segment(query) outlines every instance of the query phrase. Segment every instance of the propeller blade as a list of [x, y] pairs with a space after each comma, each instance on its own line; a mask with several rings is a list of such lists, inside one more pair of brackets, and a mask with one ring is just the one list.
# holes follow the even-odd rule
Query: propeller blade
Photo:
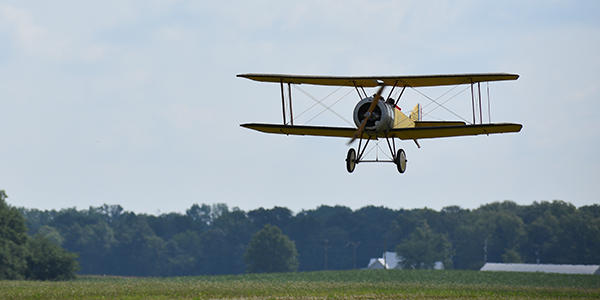
[[374, 110], [377, 106], [378, 102], [385, 87], [383, 84], [374, 97], [374, 98], [366, 114], [365, 118], [358, 128], [351, 140], [346, 144], [349, 145], [355, 141], [359, 136], [361, 136], [364, 129], [368, 120], [371, 116]]

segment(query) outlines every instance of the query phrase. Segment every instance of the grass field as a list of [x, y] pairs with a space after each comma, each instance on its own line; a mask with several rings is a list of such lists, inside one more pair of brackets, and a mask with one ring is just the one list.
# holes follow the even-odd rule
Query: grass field
[[446, 298], [461, 299], [490, 299], [494, 298], [529, 299], [600, 298], [600, 275], [571, 275], [536, 273], [490, 272], [447, 270], [356, 270], [292, 273], [158, 278], [133, 278], [90, 276], [82, 276], [75, 280], [62, 282], [0, 281], [0, 298], [5, 299], [213, 299], [217, 298], [240, 299], [394, 299], [400, 298], [415, 299], [442, 299]]

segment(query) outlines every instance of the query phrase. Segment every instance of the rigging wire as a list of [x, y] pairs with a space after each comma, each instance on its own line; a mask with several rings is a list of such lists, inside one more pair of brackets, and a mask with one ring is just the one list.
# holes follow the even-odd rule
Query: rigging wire
[[[438, 107], [440, 107], [444, 109], [457, 117], [461, 119], [467, 123], [470, 123], [459, 115], [450, 110], [442, 105], [432, 98], [419, 91], [418, 89], [412, 87], [410, 88], [414, 90], [417, 92], [434, 103], [438, 105]], [[438, 98], [439, 100], [439, 97]]]
[[[462, 90], [457, 93], [445, 101], [440, 104], [438, 104], [438, 106], [432, 109], [425, 114], [427, 116], [432, 112], [441, 106], [442, 106], [454, 98], [461, 94], [468, 89], [469, 89], [469, 85]], [[424, 106], [423, 109], [430, 105], [432, 103], [428, 103], [430, 104]], [[437, 98], [439, 99], [441, 96]]]
[[[314, 107], [319, 104], [325, 108], [325, 110], [328, 110], [349, 124], [353, 126], [354, 124], [349, 121], [338, 113], [331, 109], [331, 107], [347, 96], [348, 94], [352, 92], [352, 89], [341, 98], [339, 99], [330, 106], [324, 105], [323, 101], [335, 93], [342, 88], [346, 86], [347, 85], [341, 86], [340, 86], [334, 91], [329, 94], [322, 99], [320, 100], [317, 99], [309, 93], [301, 88], [297, 85], [294, 85], [295, 88], [304, 94], [311, 99], [316, 102], [316, 103], [311, 106], [301, 113], [296, 116], [296, 119]], [[320, 114], [324, 112], [323, 110]]]
[[[387, 152], [382, 148], [381, 148], [380, 144], [381, 140], [379, 139], [377, 139], [375, 143], [371, 149], [367, 151], [362, 154], [362, 157], [366, 157], [369, 154], [374, 150], [378, 148], [380, 151], [381, 149], [382, 154], [388, 158], [389, 159], [393, 161], [393, 158], [389, 156]], [[376, 155], [380, 154], [377, 151]]]
[[[348, 93], [347, 93], [339, 99], [330, 105], [329, 108], [333, 107], [336, 104], [351, 93], [352, 91], [353, 90], [349, 90]], [[309, 123], [322, 114], [327, 110], [322, 110], [321, 112], [316, 115], [312, 118], [307, 121], [306, 123]], [[349, 120], [343, 119], [351, 125], [354, 125], [348, 121]]]
[[[441, 95], [436, 98], [436, 100], [437, 100], [445, 96], [445, 95], [449, 93], [458, 87], [458, 85], [454, 86], [450, 89]], [[463, 92], [465, 92], [463, 91], [469, 88], [467, 87], [461, 91], [460, 92], [456, 94], [452, 97], [450, 99], [454, 98], [455, 96]], [[432, 102], [431, 102], [427, 104], [422, 108], [426, 108], [430, 105], [434, 103]], [[432, 111], [436, 109], [437, 107], [433, 109], [432, 110]], [[448, 102], [446, 101], [441, 104]]]

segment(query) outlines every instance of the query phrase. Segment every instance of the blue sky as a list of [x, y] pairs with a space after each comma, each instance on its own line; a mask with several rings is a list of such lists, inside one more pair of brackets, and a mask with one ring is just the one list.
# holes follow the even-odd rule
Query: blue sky
[[[348, 206], [354, 209], [369, 205], [381, 205], [395, 209], [428, 207], [436, 209], [455, 204], [469, 209], [494, 201], [511, 200], [521, 204], [558, 199], [580, 206], [599, 202], [600, 137], [599, 104], [600, 3], [594, 1], [382, 1], [142, 1], [2, 1], [0, 13], [0, 189], [6, 190], [11, 205], [45, 209], [119, 204], [129, 211], [149, 213], [183, 211], [195, 203], [224, 203], [246, 210], [284, 206], [296, 212], [323, 204]], [[399, 175], [392, 164], [360, 164], [352, 175], [345, 171], [346, 140], [334, 138], [295, 137], [261, 134], [238, 126], [250, 122], [279, 123], [281, 119], [279, 86], [238, 78], [234, 75], [248, 72], [329, 75], [389, 75], [500, 72], [518, 73], [518, 81], [489, 83], [493, 121], [522, 123], [522, 133], [420, 141], [421, 150], [411, 142], [401, 142], [409, 160], [406, 174]], [[349, 119], [357, 96], [352, 92], [334, 108]], [[346, 125], [334, 115], [326, 112], [311, 121], [310, 125]], [[404, 112], [427, 100], [413, 91], [400, 101]], [[447, 105], [469, 118], [469, 105], [458, 97]], [[294, 89], [295, 111], [313, 104]], [[318, 98], [333, 92], [330, 88], [302, 86]], [[423, 89], [431, 97], [446, 90]]]

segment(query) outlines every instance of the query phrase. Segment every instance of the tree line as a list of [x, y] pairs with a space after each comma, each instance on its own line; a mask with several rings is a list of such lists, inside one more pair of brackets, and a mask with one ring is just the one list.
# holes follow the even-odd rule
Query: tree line
[[510, 201], [486, 204], [472, 210], [452, 205], [438, 211], [426, 208], [408, 210], [369, 206], [354, 210], [344, 206], [322, 206], [295, 214], [286, 207], [260, 208], [246, 212], [236, 207], [230, 209], [226, 204], [194, 204], [184, 213], [165, 213], [158, 215], [138, 214], [126, 211], [120, 205], [106, 205], [84, 209], [39, 210], [34, 208], [18, 208], [26, 222], [28, 235], [45, 239], [77, 255], [82, 274], [103, 274], [133, 276], [180, 276], [210, 274], [237, 274], [252, 271], [247, 252], [252, 236], [268, 225], [281, 231], [296, 246], [297, 271], [334, 270], [365, 268], [371, 258], [380, 257], [384, 251], [396, 251], [404, 257], [404, 268], [431, 268], [434, 261], [443, 261], [445, 268], [466, 269], [478, 269], [486, 262], [581, 264], [600, 264], [600, 208], [598, 204], [578, 207], [564, 201], [534, 202], [530, 205], [519, 205]]

